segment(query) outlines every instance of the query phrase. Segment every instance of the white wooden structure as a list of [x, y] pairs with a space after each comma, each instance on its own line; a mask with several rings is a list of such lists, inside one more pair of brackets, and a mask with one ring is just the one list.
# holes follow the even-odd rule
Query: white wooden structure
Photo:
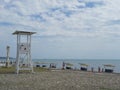
[[34, 34], [35, 34], [35, 32], [21, 31], [16, 31], [12, 34], [15, 35], [17, 35], [17, 47], [16, 62], [16, 73], [18, 74], [20, 70], [28, 70], [32, 71], [33, 74], [33, 65], [31, 57], [31, 35]]

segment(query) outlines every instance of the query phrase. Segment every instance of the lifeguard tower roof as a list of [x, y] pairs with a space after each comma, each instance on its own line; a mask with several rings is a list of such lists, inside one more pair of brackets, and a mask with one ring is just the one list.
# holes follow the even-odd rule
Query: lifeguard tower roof
[[16, 34], [27, 35], [31, 35], [37, 33], [35, 32], [22, 31], [16, 31], [12, 34], [15, 35]]

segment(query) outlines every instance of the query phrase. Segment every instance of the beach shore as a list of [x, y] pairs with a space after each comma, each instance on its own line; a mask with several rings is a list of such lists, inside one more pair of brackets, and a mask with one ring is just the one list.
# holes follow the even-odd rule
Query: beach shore
[[87, 72], [80, 71], [66, 70], [47, 70], [49, 71], [37, 72], [33, 73], [35, 74], [27, 73], [23, 73], [16, 75], [18, 74], [0, 74], [0, 90], [120, 90], [120, 74], [99, 73]]

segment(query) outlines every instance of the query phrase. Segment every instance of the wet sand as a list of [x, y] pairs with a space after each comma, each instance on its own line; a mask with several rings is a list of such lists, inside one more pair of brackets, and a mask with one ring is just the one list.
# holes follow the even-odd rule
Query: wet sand
[[25, 73], [23, 73], [18, 75], [14, 74], [0, 74], [0, 90], [120, 90], [120, 74], [117, 74], [101, 73], [83, 72], [81, 71], [63, 70], [52, 70], [54, 71], [49, 71], [37, 72], [33, 74]]

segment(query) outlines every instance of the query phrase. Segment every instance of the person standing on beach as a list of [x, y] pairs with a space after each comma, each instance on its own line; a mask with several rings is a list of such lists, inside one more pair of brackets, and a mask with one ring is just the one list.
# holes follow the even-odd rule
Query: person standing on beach
[[64, 71], [65, 64], [63, 61], [62, 68]]
[[94, 68], [92, 66], [91, 71], [94, 72]]
[[98, 67], [98, 71], [100, 74], [101, 70], [100, 67]]

